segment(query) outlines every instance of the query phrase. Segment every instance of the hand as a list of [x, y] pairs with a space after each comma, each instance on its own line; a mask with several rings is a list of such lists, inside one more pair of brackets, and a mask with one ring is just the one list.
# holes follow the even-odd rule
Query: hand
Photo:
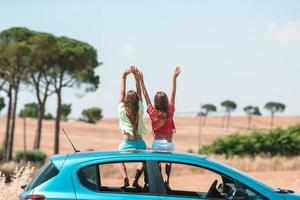
[[126, 78], [128, 74], [132, 73], [131, 68], [127, 68], [123, 73], [122, 77], [125, 78]]
[[135, 75], [138, 80], [143, 80], [143, 73], [138, 70], [137, 69], [136, 75]]
[[177, 66], [174, 72], [173, 78], [176, 79], [179, 75], [181, 72], [180, 67]]
[[137, 67], [133, 66], [128, 67], [130, 68], [131, 72], [135, 75], [138, 70]]
[[137, 67], [133, 66], [130, 67], [132, 74], [133, 72], [134, 77], [138, 80], [138, 75], [139, 71]]

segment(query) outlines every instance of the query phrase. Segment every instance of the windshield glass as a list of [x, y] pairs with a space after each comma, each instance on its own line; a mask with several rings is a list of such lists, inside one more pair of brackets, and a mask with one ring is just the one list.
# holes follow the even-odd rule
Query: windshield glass
[[267, 189], [273, 191], [271, 192], [275, 192], [279, 190], [275, 188], [270, 186], [271, 185], [268, 185], [257, 179], [249, 175], [244, 172], [230, 166], [224, 163], [220, 162], [216, 160], [214, 160], [207, 158], [207, 160], [209, 160], [211, 162], [215, 163], [224, 167], [224, 168], [228, 168], [228, 169], [237, 173], [245, 177], [250, 180], [252, 180], [252, 181], [257, 183], [263, 187], [265, 187]]

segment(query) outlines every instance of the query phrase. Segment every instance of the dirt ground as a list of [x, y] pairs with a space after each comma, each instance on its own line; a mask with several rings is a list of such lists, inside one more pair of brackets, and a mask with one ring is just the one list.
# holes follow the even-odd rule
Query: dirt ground
[[[189, 151], [197, 152], [199, 145], [210, 144], [215, 138], [225, 136], [236, 132], [247, 133], [247, 117], [243, 116], [234, 116], [231, 120], [230, 127], [227, 129], [221, 127], [222, 121], [222, 117], [208, 117], [205, 126], [199, 126], [200, 122], [200, 117], [175, 117], [176, 133], [174, 136], [175, 148], [179, 151]], [[95, 124], [89, 124], [82, 122], [74, 121], [62, 122], [60, 126], [65, 129], [75, 146], [82, 151], [93, 149], [94, 150], [101, 150], [116, 149], [122, 138], [118, 125], [118, 119], [104, 119]], [[282, 170], [273, 168], [268, 171], [254, 170], [247, 171], [248, 173], [261, 180], [276, 187], [290, 188], [300, 192], [300, 166], [289, 169]], [[43, 130], [41, 144], [41, 150], [46, 152], [50, 156], [53, 152], [54, 140], [54, 121], [43, 121]], [[23, 134], [23, 119], [17, 119], [16, 126], [14, 147], [14, 151], [22, 150], [24, 145]], [[300, 116], [279, 116], [275, 118], [275, 127], [286, 127], [291, 125], [300, 124]], [[33, 145], [33, 139], [35, 134], [36, 120], [32, 119], [27, 119], [27, 123], [26, 130], [27, 134], [26, 145], [29, 150]], [[253, 118], [252, 127], [259, 130], [268, 130], [270, 126], [270, 118], [266, 116], [258, 116]], [[63, 134], [60, 134], [60, 153], [72, 152], [72, 148]], [[144, 137], [148, 147], [151, 147], [152, 138], [149, 119], [144, 119], [148, 128], [148, 132]], [[2, 144], [6, 125], [3, 116], [0, 120], [0, 144]], [[239, 166], [234, 166], [238, 168]]]

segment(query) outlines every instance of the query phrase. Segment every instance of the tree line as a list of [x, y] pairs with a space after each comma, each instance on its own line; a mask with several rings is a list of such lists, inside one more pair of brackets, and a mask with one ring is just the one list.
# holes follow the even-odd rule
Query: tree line
[[[0, 90], [6, 93], [8, 99], [6, 129], [3, 144], [3, 152], [5, 160], [11, 160], [12, 158], [15, 125], [16, 121], [16, 111], [20, 86], [25, 85], [34, 91], [37, 102], [37, 124], [33, 148], [39, 149], [41, 140], [42, 126], [45, 115], [45, 106], [49, 96], [55, 95], [57, 98], [54, 139], [54, 154], [59, 153], [59, 144], [60, 122], [62, 118], [63, 100], [62, 91], [66, 88], [82, 88], [86, 92], [91, 92], [96, 90], [100, 82], [100, 77], [95, 73], [95, 69], [102, 64], [97, 59], [97, 52], [95, 48], [89, 44], [81, 41], [63, 36], [56, 36], [50, 33], [34, 31], [23, 27], [15, 27], [0, 32]], [[0, 106], [5, 107], [4, 100], [0, 99]]]
[[[231, 100], [226, 100], [220, 103], [220, 105], [224, 108], [225, 114], [222, 119], [222, 125], [220, 126], [228, 128], [230, 124], [230, 117], [232, 112], [236, 110], [237, 106], [237, 103]], [[265, 104], [264, 109], [268, 110], [271, 114], [270, 126], [273, 128], [274, 122], [275, 113], [284, 111], [286, 107], [285, 104], [278, 102], [270, 101]], [[197, 115], [204, 116], [204, 121], [203, 119], [202, 125], [205, 126], [206, 121], [207, 117], [210, 113], [217, 112], [217, 107], [213, 104], [203, 104], [205, 105], [201, 105], [201, 111]], [[248, 117], [248, 129], [250, 129], [252, 120], [252, 116], [257, 115], [261, 115], [261, 113], [258, 106], [246, 105], [243, 109], [246, 113]]]
[[[78, 119], [78, 120], [90, 123], [95, 123], [103, 117], [102, 114], [102, 109], [98, 107], [90, 107], [92, 108], [84, 109], [81, 114], [83, 115]], [[33, 102], [31, 103], [26, 103], [19, 113], [19, 117], [23, 118], [26, 117], [34, 118], [38, 118], [39, 107], [37, 103]], [[68, 117], [70, 114], [72, 110], [72, 104], [62, 104], [61, 107], [61, 119], [64, 121], [68, 121]], [[45, 112], [43, 119], [46, 120], [51, 120], [55, 119], [54, 117], [51, 113], [47, 113]], [[1, 110], [1, 105], [0, 107], [0, 112]], [[1, 96], [0, 99], [1, 101]]]

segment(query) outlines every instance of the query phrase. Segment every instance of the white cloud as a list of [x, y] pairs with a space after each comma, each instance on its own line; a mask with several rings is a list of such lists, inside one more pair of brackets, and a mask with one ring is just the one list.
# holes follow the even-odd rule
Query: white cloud
[[136, 51], [134, 46], [131, 44], [128, 44], [124, 45], [121, 49], [121, 56], [127, 58], [127, 57], [131, 57], [135, 54], [135, 50]]
[[285, 24], [280, 24], [282, 25], [273, 22], [269, 24], [268, 28], [264, 36], [265, 36], [266, 39], [277, 43], [283, 46], [287, 47], [296, 45], [300, 45], [300, 21], [289, 21], [289, 22]]

